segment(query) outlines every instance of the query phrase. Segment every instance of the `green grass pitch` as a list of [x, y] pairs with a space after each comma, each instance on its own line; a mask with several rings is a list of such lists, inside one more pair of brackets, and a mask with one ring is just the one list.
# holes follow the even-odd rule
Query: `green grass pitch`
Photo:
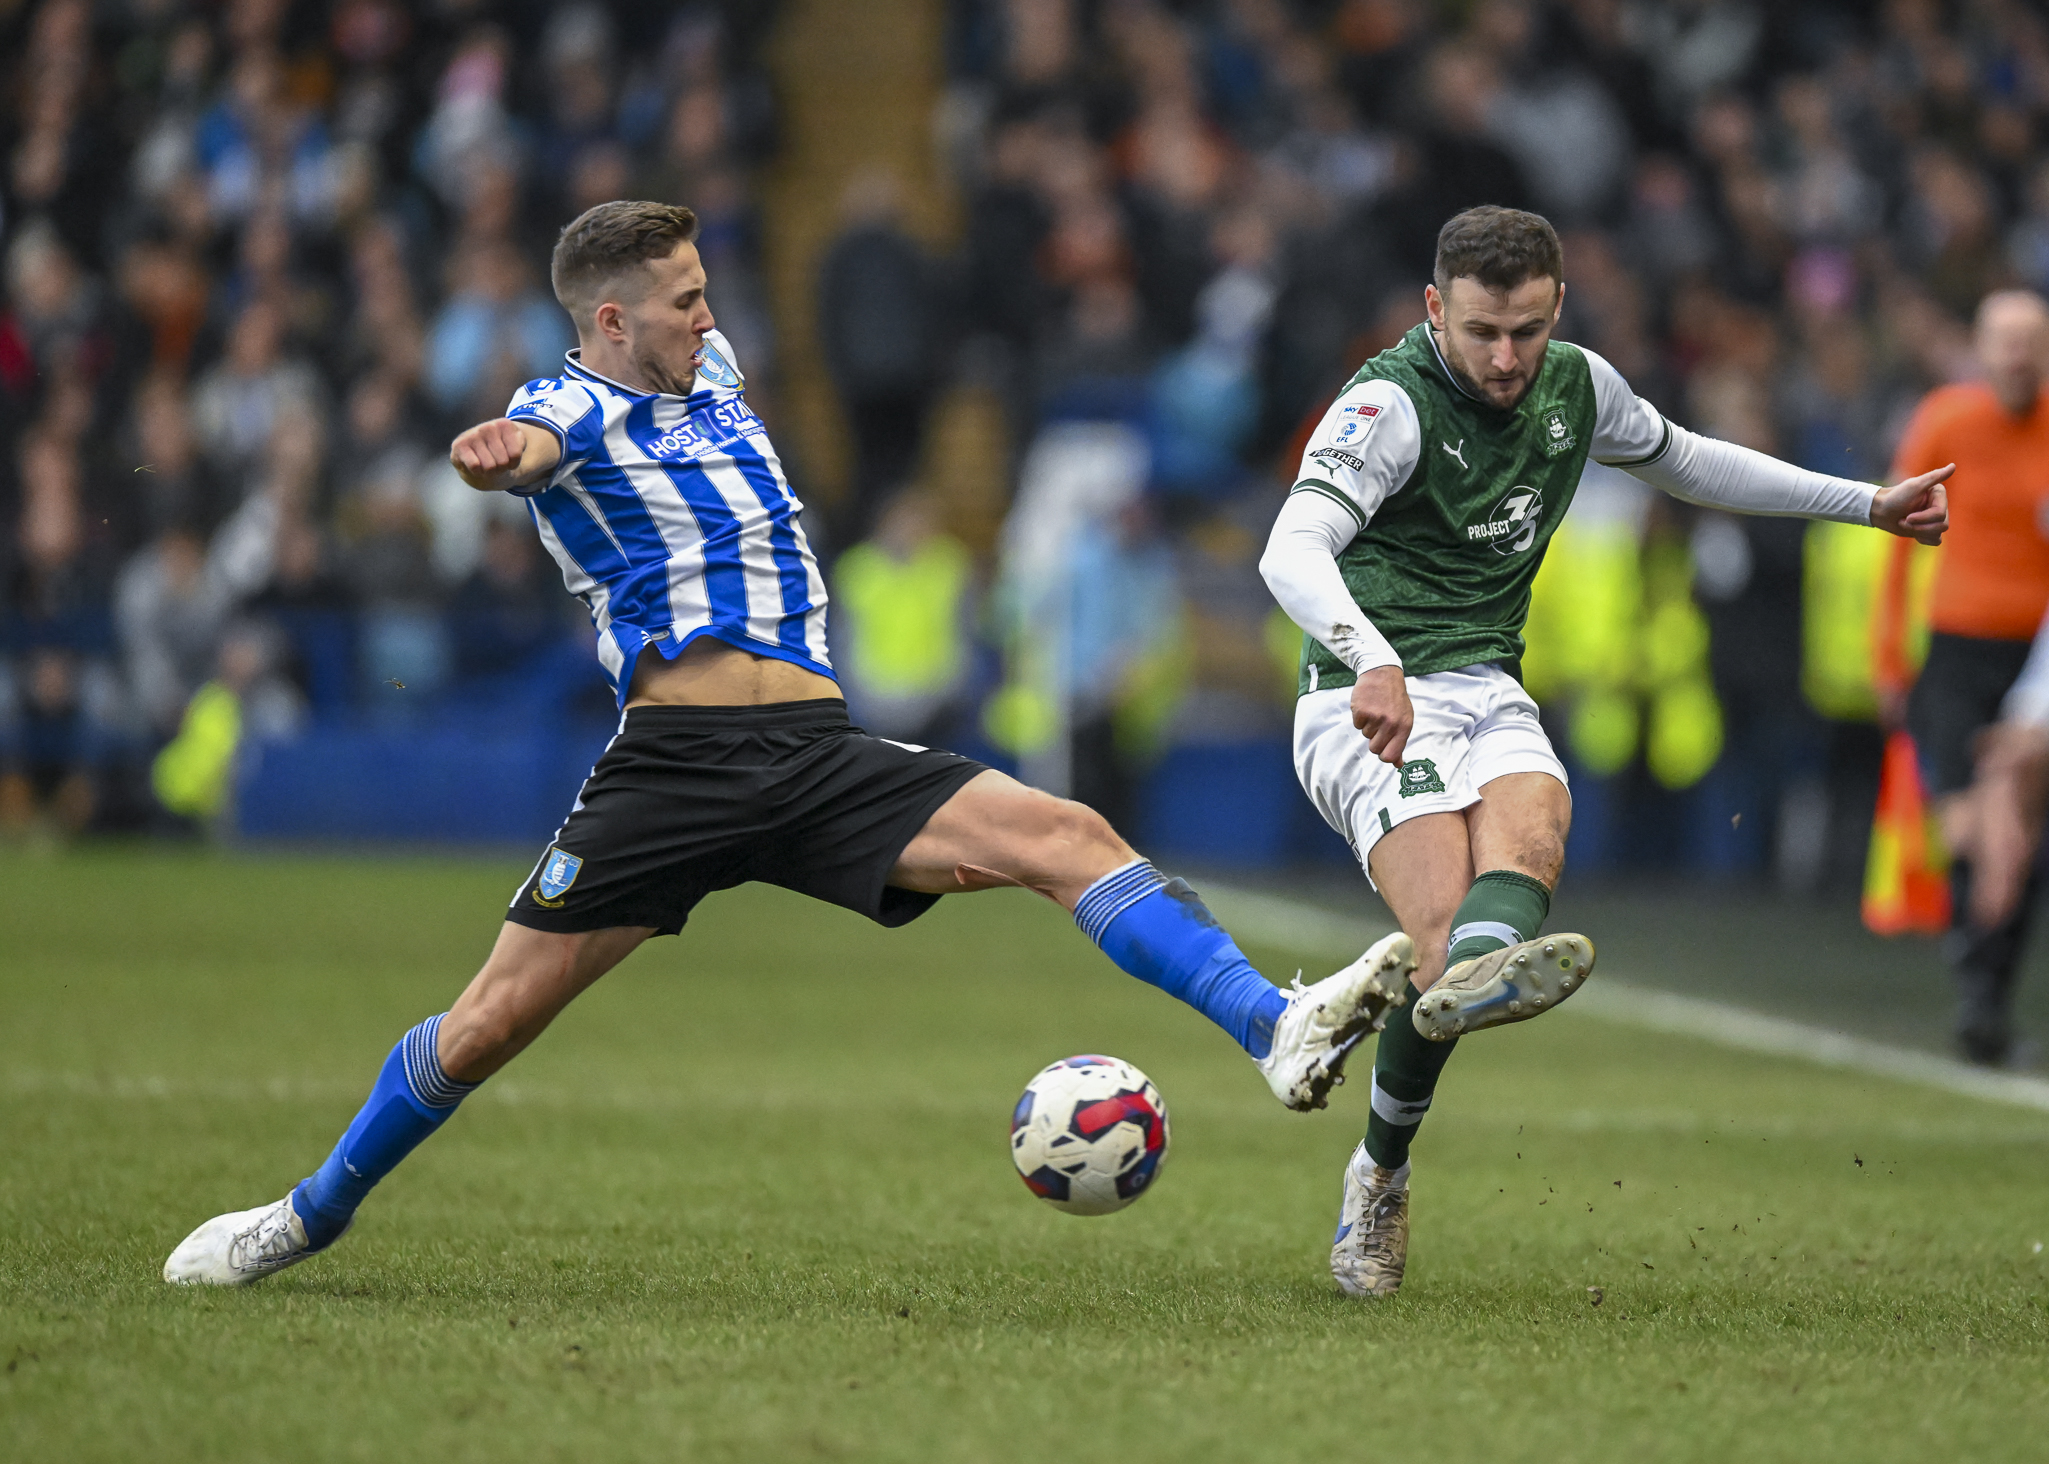
[[[1112, 970], [1044, 901], [1009, 893], [955, 899], [900, 933], [758, 886], [711, 899], [681, 939], [655, 942], [598, 987], [383, 1186], [337, 1250], [246, 1292], [183, 1292], [157, 1279], [167, 1250], [208, 1214], [273, 1200], [321, 1159], [400, 1031], [447, 1005], [481, 957], [522, 868], [493, 860], [182, 855], [120, 849], [0, 861], [0, 1455], [9, 1460], [1472, 1460], [1476, 1461], [2040, 1459], [2049, 1422], [2049, 1117], [1639, 1033], [1573, 1013], [1468, 1039], [1418, 1145], [1409, 1285], [1390, 1303], [1345, 1302], [1324, 1271], [1340, 1170], [1367, 1112], [1363, 1080], [1316, 1116], [1283, 1113], [1243, 1057], [1200, 1018]], [[1121, 1216], [1077, 1221], [1032, 1200], [1007, 1162], [1007, 1114], [1019, 1088], [1046, 1061], [1105, 1050], [1143, 1066], [1171, 1104], [1175, 1148], [1153, 1193]], [[1251, 955], [1284, 980], [1302, 958], [1263, 946]]]

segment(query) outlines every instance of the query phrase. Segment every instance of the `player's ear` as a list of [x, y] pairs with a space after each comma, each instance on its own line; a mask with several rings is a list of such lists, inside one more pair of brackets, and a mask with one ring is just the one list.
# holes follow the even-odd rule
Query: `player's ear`
[[1564, 282], [1561, 278], [1558, 283], [1557, 294], [1551, 323], [1554, 328], [1562, 315], [1562, 310], [1566, 287]]
[[606, 301], [599, 304], [594, 313], [594, 323], [599, 335], [614, 342], [623, 343], [626, 337], [623, 308], [616, 302]]
[[1442, 329], [1444, 325], [1444, 304], [1441, 296], [1434, 282], [1426, 284], [1425, 289], [1426, 314], [1433, 326]]

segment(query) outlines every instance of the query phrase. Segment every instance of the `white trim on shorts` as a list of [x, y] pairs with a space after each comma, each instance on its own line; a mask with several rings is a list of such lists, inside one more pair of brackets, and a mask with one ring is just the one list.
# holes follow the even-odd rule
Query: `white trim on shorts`
[[1539, 720], [1536, 705], [1519, 683], [1498, 665], [1489, 663], [1405, 679], [1416, 717], [1400, 769], [1378, 759], [1351, 720], [1350, 686], [1315, 691], [1298, 698], [1294, 726], [1294, 761], [1299, 782], [1325, 821], [1346, 838], [1371, 883], [1369, 859], [1373, 846], [1397, 825], [1422, 814], [1460, 811], [1480, 801], [1480, 788], [1497, 777], [1524, 772], [1547, 772], [1569, 788], [1568, 777]]

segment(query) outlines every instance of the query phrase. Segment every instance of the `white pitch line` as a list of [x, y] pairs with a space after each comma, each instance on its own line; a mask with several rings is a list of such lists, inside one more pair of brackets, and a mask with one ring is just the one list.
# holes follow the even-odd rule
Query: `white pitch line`
[[[2049, 1112], [2049, 1080], [1984, 1070], [1951, 1059], [1708, 1000], [1657, 991], [1604, 975], [1577, 995], [1571, 1009], [1595, 1018], [1644, 1029], [1691, 1037], [1732, 1048], [1917, 1084], [1996, 1103]], [[1227, 927], [1253, 941], [1303, 953], [1349, 959], [1388, 931], [1383, 927], [1289, 898], [1205, 882], [1204, 895]]]

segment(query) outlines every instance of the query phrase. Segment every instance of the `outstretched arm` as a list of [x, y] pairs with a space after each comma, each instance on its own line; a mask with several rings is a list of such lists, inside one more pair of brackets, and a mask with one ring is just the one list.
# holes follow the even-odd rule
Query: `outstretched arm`
[[1931, 545], [1938, 543], [1947, 527], [1946, 493], [1941, 485], [1954, 469], [1952, 464], [1877, 491], [1863, 483], [1798, 468], [1747, 447], [1698, 435], [1670, 423], [1647, 402], [1635, 395], [1612, 365], [1590, 350], [1585, 353], [1598, 403], [1591, 458], [1627, 472], [1685, 502], [1750, 514], [1810, 517], [1872, 526]]
[[1952, 464], [1875, 491], [1869, 485], [1797, 468], [1758, 451], [1670, 426], [1668, 450], [1652, 461], [1629, 467], [1628, 472], [1686, 502], [1753, 514], [1810, 517], [1865, 524], [1930, 545], [1939, 543], [1947, 527], [1946, 490], [1941, 486], [1954, 470]]
[[480, 491], [516, 491], [547, 479], [562, 457], [562, 440], [553, 432], [530, 421], [499, 418], [468, 428], [451, 443], [450, 462], [465, 482]]

